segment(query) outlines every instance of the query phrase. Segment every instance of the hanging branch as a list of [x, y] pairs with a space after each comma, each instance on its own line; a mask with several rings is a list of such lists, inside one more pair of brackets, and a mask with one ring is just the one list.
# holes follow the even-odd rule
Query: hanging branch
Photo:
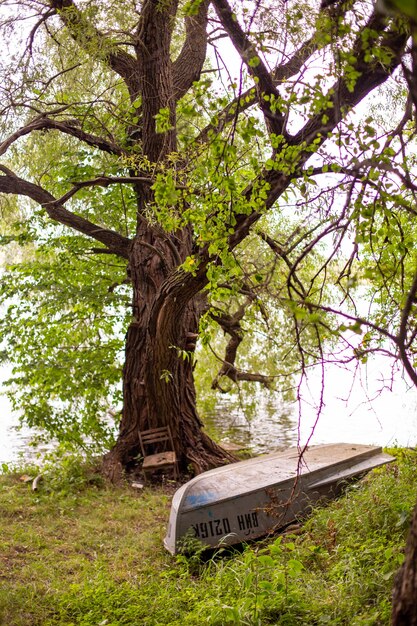
[[249, 297], [246, 303], [241, 306], [232, 316], [218, 310], [213, 313], [212, 319], [217, 322], [224, 332], [231, 337], [227, 344], [225, 351], [225, 356], [222, 360], [222, 365], [211, 385], [212, 389], [218, 389], [222, 391], [220, 384], [221, 378], [227, 377], [234, 382], [247, 381], [260, 383], [267, 387], [273, 382], [274, 377], [264, 375], [257, 373], [243, 372], [235, 366], [235, 362], [238, 349], [244, 337], [244, 332], [241, 323], [246, 311], [246, 307], [257, 297]]
[[407, 326], [412, 309], [416, 302], [417, 298], [417, 270], [414, 275], [413, 282], [408, 292], [405, 304], [402, 310], [401, 317], [400, 327], [398, 335], [396, 338], [396, 343], [400, 353], [401, 360], [405, 368], [413, 383], [417, 386], [417, 373], [409, 358], [408, 351], [410, 344], [407, 340]]
[[113, 253], [127, 259], [129, 248], [131, 243], [129, 239], [112, 230], [101, 227], [86, 219], [73, 213], [60, 204], [54, 196], [40, 186], [20, 178], [4, 166], [0, 166], [0, 171], [3, 171], [6, 175], [0, 177], [0, 193], [25, 196], [30, 198], [42, 206], [51, 219], [64, 225], [74, 229], [102, 243]]

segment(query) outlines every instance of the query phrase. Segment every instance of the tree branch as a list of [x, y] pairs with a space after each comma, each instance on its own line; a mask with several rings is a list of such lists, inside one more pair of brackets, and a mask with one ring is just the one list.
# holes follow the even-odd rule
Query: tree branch
[[225, 352], [225, 358], [221, 359], [222, 365], [218, 373], [212, 383], [212, 389], [221, 389], [219, 382], [222, 377], [227, 377], [234, 382], [245, 381], [259, 382], [268, 387], [273, 381], [273, 377], [264, 375], [257, 373], [244, 372], [240, 370], [235, 366], [235, 362], [239, 346], [243, 339], [244, 332], [241, 326], [241, 321], [245, 314], [247, 305], [258, 297], [252, 292], [247, 297], [246, 303], [241, 305], [233, 315], [228, 314], [218, 310], [212, 316], [213, 320], [218, 323], [225, 333], [231, 337], [227, 344]]
[[52, 8], [43, 14], [31, 30], [28, 39], [28, 43], [27, 48], [32, 55], [33, 44], [36, 34], [38, 30], [55, 12]]
[[16, 131], [0, 144], [0, 155], [3, 155], [11, 145], [21, 137], [29, 134], [34, 131], [47, 130], [56, 130], [74, 137], [86, 143], [91, 146], [108, 153], [116, 155], [126, 154], [124, 150], [115, 144], [107, 141], [97, 136], [85, 132], [77, 125], [68, 121], [60, 121], [50, 118], [45, 115], [41, 115]]
[[297, 294], [301, 297], [306, 297], [307, 295], [306, 289], [301, 281], [298, 277], [296, 270], [293, 264], [290, 260], [286, 252], [280, 244], [279, 244], [271, 237], [267, 233], [260, 231], [262, 232], [258, 232], [258, 236], [268, 245], [275, 255], [283, 259], [285, 263], [290, 271], [289, 282], [292, 276], [300, 289], [293, 287]]
[[[202, 143], [206, 141], [210, 132], [214, 133], [218, 133], [222, 131], [225, 125], [234, 120], [237, 114], [241, 113], [253, 106], [256, 102], [256, 98], [250, 96], [255, 92], [253, 87], [244, 91], [235, 98], [221, 111], [217, 114], [217, 125], [209, 124], [201, 131], [195, 142]], [[313, 36], [300, 46], [300, 47], [286, 63], [277, 66], [272, 74], [272, 79], [275, 85], [286, 80], [298, 73], [306, 61], [317, 48], [317, 45]]]
[[54, 221], [58, 222], [94, 239], [102, 243], [113, 253], [127, 259], [130, 246], [130, 240], [116, 232], [99, 226], [86, 219], [71, 212], [59, 203], [54, 196], [40, 186], [25, 180], [15, 175], [6, 168], [2, 167], [1, 170], [6, 172], [6, 176], [0, 176], [0, 193], [18, 195], [22, 195], [30, 198], [42, 206], [50, 218]]
[[410, 347], [407, 342], [407, 325], [411, 311], [416, 302], [417, 292], [417, 270], [414, 275], [413, 281], [408, 293], [406, 301], [401, 314], [401, 318], [400, 327], [396, 343], [400, 353], [401, 360], [414, 385], [417, 385], [417, 373], [409, 358], [407, 350]]
[[393, 344], [397, 345], [397, 338], [391, 333], [381, 326], [375, 324], [369, 320], [358, 316], [348, 314], [334, 308], [312, 302], [308, 300], [300, 300], [298, 303], [293, 300], [288, 300], [282, 299], [283, 303], [287, 303], [291, 306], [298, 305], [307, 307], [310, 309], [332, 314], [343, 319], [353, 323], [365, 326], [375, 331], [379, 334], [393, 342]]
[[[375, 88], [384, 83], [399, 65], [407, 42], [408, 36], [404, 30], [400, 29], [387, 32], [378, 45], [391, 53], [390, 62], [383, 65], [376, 61], [365, 61], [366, 47], [360, 34], [357, 39], [354, 48], [357, 59], [355, 67], [361, 73], [352, 90], [348, 90], [346, 78], [342, 76], [334, 87], [334, 93], [330, 98], [330, 102], [324, 110], [313, 116], [300, 132], [290, 138], [289, 143], [293, 145], [299, 145], [306, 144], [306, 149], [300, 152], [297, 171], [290, 174], [285, 174], [278, 170], [264, 170], [246, 190], [243, 194], [249, 202], [260, 185], [265, 185], [268, 190], [263, 206], [264, 211], [270, 209], [294, 178], [298, 176], [300, 169], [312, 155], [310, 146], [314, 141], [315, 151], [325, 142], [329, 135], [350, 110]], [[234, 249], [248, 234], [250, 229], [263, 213], [255, 210], [250, 215], [242, 214], [236, 214], [236, 229], [229, 239], [229, 248]], [[376, 28], [379, 23], [381, 31], [385, 30], [385, 22], [380, 23], [380, 16], [373, 16], [368, 23], [368, 27]], [[322, 119], [324, 114], [329, 118], [325, 125]]]
[[[322, 144], [328, 135], [347, 114], [351, 110], [367, 95], [386, 80], [401, 63], [401, 58], [405, 48], [408, 36], [404, 29], [395, 29], [384, 32], [387, 28], [386, 19], [379, 13], [375, 11], [370, 18], [366, 26], [357, 37], [352, 49], [352, 57], [356, 59], [351, 68], [351, 72], [356, 72], [358, 76], [354, 85], [350, 86], [345, 75], [341, 76], [338, 80], [329, 90], [327, 102], [319, 112], [311, 118], [297, 134], [289, 139], [290, 144], [297, 145], [305, 141], [309, 146], [318, 137]], [[369, 60], [369, 48], [373, 44], [392, 54], [390, 62], [381, 63], [377, 59]], [[366, 29], [370, 34], [365, 45], [362, 33]], [[328, 119], [324, 124], [323, 118]], [[382, 34], [382, 38], [378, 41]]]
[[72, 0], [49, 0], [50, 5], [60, 17], [68, 29], [73, 39], [84, 49], [94, 51], [94, 55], [108, 64], [110, 68], [118, 74], [123, 79], [127, 86], [132, 99], [135, 100], [139, 93], [139, 85], [137, 77], [137, 62], [135, 58], [107, 38], [94, 26], [85, 17]]
[[179, 55], [173, 64], [173, 79], [175, 100], [178, 100], [186, 94], [193, 82], [198, 80], [206, 58], [207, 44], [207, 32], [206, 32], [208, 17], [207, 19], [209, 0], [203, 0], [196, 15], [188, 16], [185, 19], [185, 41]]
[[[316, 32], [299, 47], [292, 55], [287, 62], [277, 65], [271, 75], [274, 86], [284, 81], [297, 74], [312, 54], [318, 50], [320, 40], [320, 48], [324, 45], [317, 32]], [[200, 135], [197, 137], [197, 141], [201, 143], [207, 140], [208, 133], [211, 131], [217, 133], [221, 131], [227, 123], [235, 119], [237, 112], [241, 113], [254, 105], [257, 101], [253, 96], [251, 99], [251, 93], [255, 93], [253, 86], [239, 95], [217, 115], [218, 122], [215, 126], [211, 124], [201, 131]], [[342, 5], [338, 7], [336, 11], [332, 9], [326, 11], [327, 6], [322, 4], [320, 8], [323, 13], [325, 10], [332, 19], [338, 19], [342, 13], [347, 12], [347, 6]]]
[[107, 187], [114, 184], [136, 184], [140, 183], [148, 185], [152, 185], [155, 181], [154, 179], [147, 177], [132, 176], [122, 177], [101, 176], [90, 180], [81, 181], [73, 183], [73, 187], [60, 198], [56, 200], [57, 204], [63, 204], [77, 193], [81, 188], [97, 186]]
[[417, 115], [417, 83], [416, 79], [417, 67], [417, 26], [413, 25], [413, 37], [411, 51], [411, 60], [412, 64], [411, 71], [403, 62], [402, 65], [403, 73], [406, 80], [409, 91], [410, 96], [414, 107], [416, 117]]
[[223, 26], [246, 66], [250, 75], [254, 76], [255, 82], [255, 89], [260, 108], [265, 118], [266, 125], [270, 132], [279, 135], [284, 134], [284, 124], [285, 120], [283, 115], [279, 110], [279, 103], [281, 98], [270, 72], [253, 44], [238, 22], [234, 13], [226, 0], [213, 0], [213, 4], [216, 10], [218, 16]]

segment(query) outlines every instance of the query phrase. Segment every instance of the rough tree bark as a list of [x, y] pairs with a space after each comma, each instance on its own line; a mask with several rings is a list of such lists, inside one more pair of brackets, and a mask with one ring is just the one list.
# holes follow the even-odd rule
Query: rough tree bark
[[417, 504], [414, 509], [406, 546], [405, 556], [405, 560], [398, 573], [395, 581], [393, 595], [392, 626], [417, 626]]
[[[178, 254], [183, 261], [191, 253], [191, 237], [185, 231], [179, 249], [175, 255], [170, 246], [154, 239], [149, 231], [139, 228], [137, 237], [132, 245], [129, 264], [133, 290], [133, 318], [127, 333], [124, 371], [123, 375], [124, 389], [123, 414], [117, 444], [105, 457], [105, 471], [114, 478], [122, 466], [126, 467], [138, 452], [138, 431], [167, 424], [171, 426], [175, 447], [183, 470], [189, 463], [197, 473], [232, 460], [232, 456], [222, 449], [202, 431], [203, 424], [197, 415], [192, 360], [198, 329], [199, 316], [202, 311], [201, 299], [198, 293], [200, 285], [204, 286], [204, 276], [187, 281], [187, 277], [176, 272]], [[147, 248], [144, 244], [145, 237], [152, 241]]]

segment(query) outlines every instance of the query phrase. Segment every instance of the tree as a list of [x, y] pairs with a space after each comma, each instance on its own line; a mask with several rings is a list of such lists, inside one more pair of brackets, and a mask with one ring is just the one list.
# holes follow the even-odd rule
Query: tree
[[393, 601], [392, 622], [393, 626], [415, 626], [417, 623], [417, 604], [416, 600], [417, 576], [416, 570], [417, 558], [417, 505], [414, 510], [407, 542], [405, 554], [405, 560], [397, 576], [394, 587]]
[[[229, 2], [225, 0], [146, 0], [121, 6], [91, 1], [56, 0], [3, 2], [2, 35], [11, 42], [11, 53], [4, 56], [2, 97], [3, 129], [0, 194], [31, 200], [22, 206], [31, 229], [21, 219], [17, 239], [44, 240], [54, 223], [79, 233], [77, 248], [106, 260], [116, 258], [117, 283], [123, 283], [120, 272], [124, 264], [131, 289], [131, 313], [126, 334], [123, 374], [123, 407], [118, 440], [105, 459], [106, 473], [116, 475], [137, 458], [139, 430], [169, 423], [183, 470], [190, 463], [198, 473], [232, 458], [205, 434], [197, 414], [193, 374], [196, 339], [211, 320], [230, 336], [216, 384], [223, 378], [271, 383], [270, 377], [246, 371], [237, 365], [237, 353], [243, 337], [244, 317], [250, 309], [256, 325], [263, 316], [262, 293], [278, 299], [284, 325], [291, 321], [287, 342], [297, 348], [303, 367], [309, 359], [308, 338], [314, 336], [319, 356], [324, 335], [333, 333], [329, 319], [334, 313], [326, 303], [326, 281], [335, 252], [320, 258], [319, 247], [326, 238], [339, 237], [338, 247], [356, 216], [329, 200], [339, 187], [359, 203], [355, 185], [389, 158], [389, 141], [380, 150], [372, 123], [359, 124], [351, 112], [370, 94], [386, 82], [401, 65], [410, 35], [406, 26], [364, 2], [324, 2], [310, 6], [308, 16], [300, 3]], [[215, 48], [217, 62], [223, 53], [216, 46], [225, 37], [231, 44], [240, 66], [237, 82], [229, 65], [219, 72], [208, 56], [208, 43]], [[339, 285], [346, 297], [346, 285], [353, 280], [352, 261], [339, 274]], [[326, 190], [317, 194], [315, 177], [328, 175], [334, 173]], [[58, 227], [60, 256], [74, 240]], [[30, 25], [25, 45], [19, 44], [18, 30], [23, 19]], [[26, 283], [28, 291], [39, 280], [39, 270]], [[287, 213], [281, 207], [292, 199], [297, 210]], [[372, 159], [360, 164], [358, 156], [372, 152]]]

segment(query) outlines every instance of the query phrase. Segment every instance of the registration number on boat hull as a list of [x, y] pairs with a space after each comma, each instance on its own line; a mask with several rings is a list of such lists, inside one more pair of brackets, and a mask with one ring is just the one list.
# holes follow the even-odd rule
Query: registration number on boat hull
[[195, 538], [201, 539], [205, 539], [224, 536], [237, 531], [241, 534], [248, 536], [259, 527], [258, 513], [255, 511], [235, 515], [231, 522], [229, 517], [225, 517], [217, 519], [195, 523], [191, 527], [194, 533]]

